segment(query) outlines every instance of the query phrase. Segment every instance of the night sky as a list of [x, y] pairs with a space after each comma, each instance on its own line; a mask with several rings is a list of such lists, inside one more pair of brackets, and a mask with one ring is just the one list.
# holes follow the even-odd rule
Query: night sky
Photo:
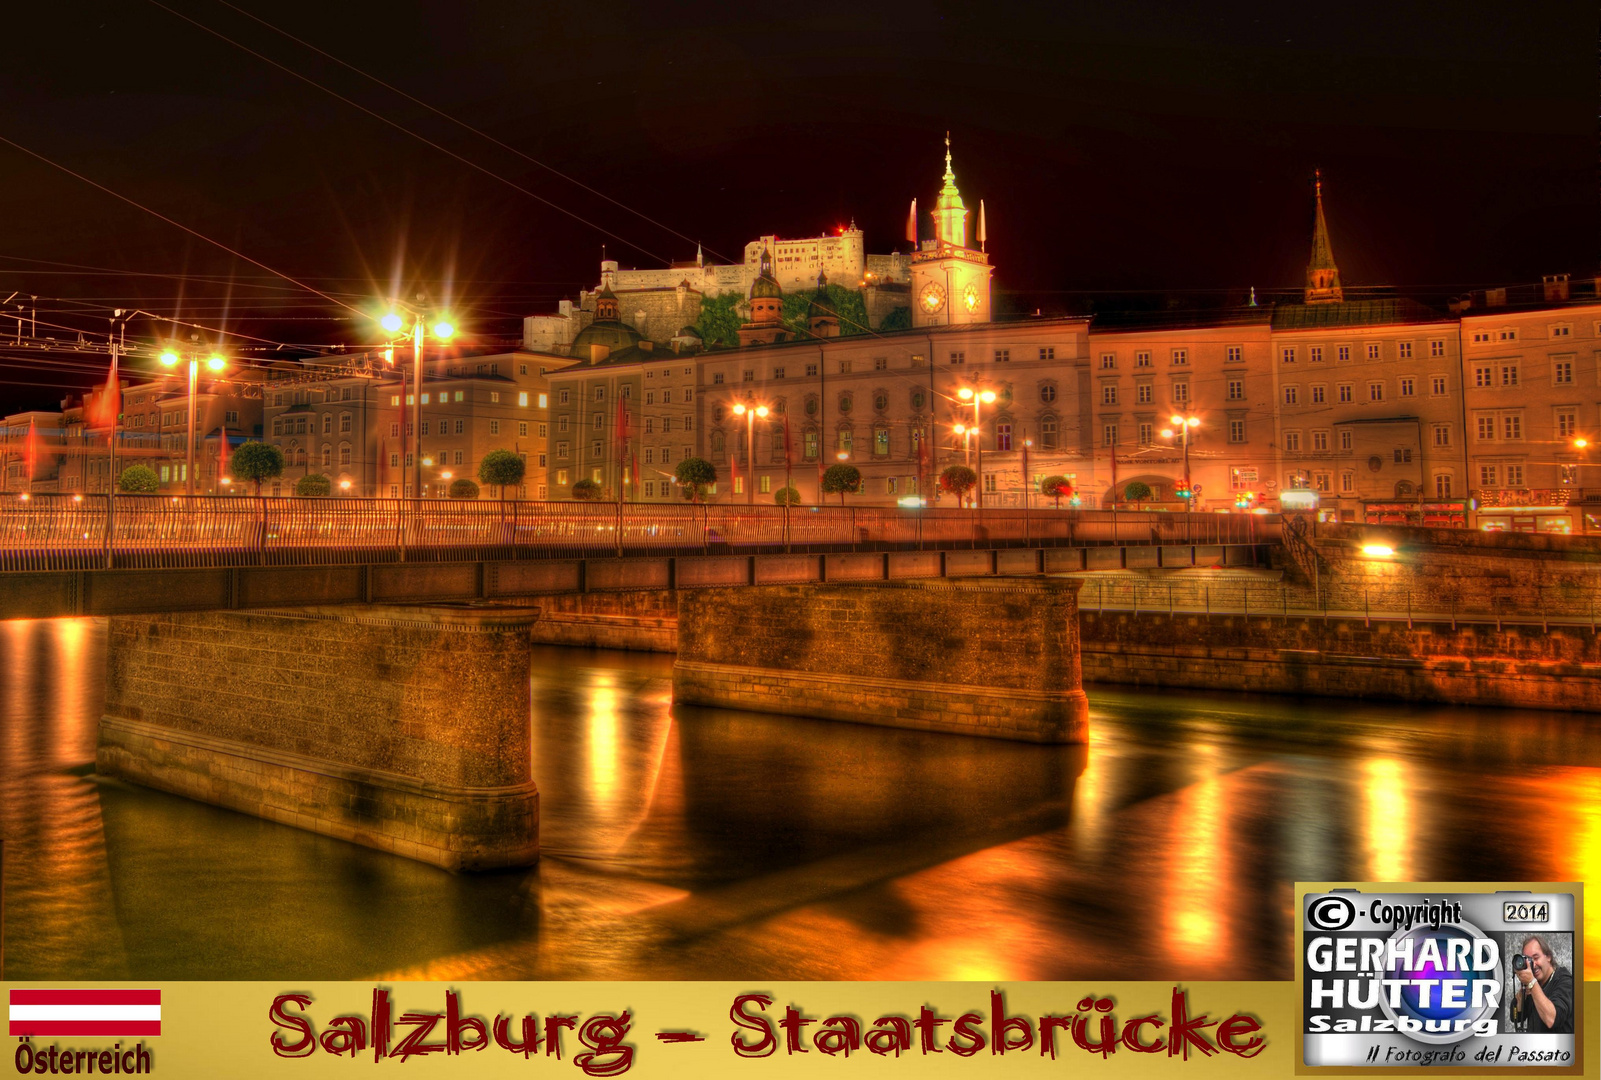
[[[1101, 296], [1228, 303], [1248, 289], [1299, 288], [1307, 255], [1312, 168], [1321, 166], [1334, 249], [1345, 283], [1436, 296], [1563, 271], [1592, 276], [1598, 255], [1597, 16], [1594, 4], [1105, 4], [575, 4], [245, 0], [100, 0], [58, 0], [9, 10], [0, 134], [349, 304], [372, 311], [378, 296], [427, 290], [484, 342], [518, 335], [518, 321], [595, 282], [602, 244], [627, 267], [693, 257], [695, 243], [734, 260], [757, 234], [812, 235], [856, 218], [873, 252], [899, 248], [909, 199], [929, 208], [941, 174], [944, 131], [951, 130], [958, 181], [971, 208], [984, 198], [1002, 310], [1085, 310]], [[0, 240], [0, 293], [40, 294], [41, 335], [104, 330], [109, 307], [132, 306], [293, 345], [363, 344], [376, 336], [366, 319], [229, 256], [8, 146], [0, 145], [6, 213]], [[49, 404], [88, 375], [30, 359], [0, 367], [0, 408]], [[573, 182], [490, 143], [248, 17], [245, 10], [571, 176]], [[513, 189], [184, 20], [184, 15], [559, 206], [586, 223]]]

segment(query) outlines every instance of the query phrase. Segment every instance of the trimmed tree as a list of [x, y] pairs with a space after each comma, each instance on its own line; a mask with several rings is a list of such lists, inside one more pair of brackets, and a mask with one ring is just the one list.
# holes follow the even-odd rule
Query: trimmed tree
[[795, 506], [800, 504], [801, 496], [797, 489], [790, 487], [784, 487], [774, 493], [774, 503], [781, 506]]
[[447, 491], [448, 499], [478, 499], [480, 494], [479, 485], [469, 478], [459, 478], [452, 481]]
[[504, 499], [504, 492], [506, 487], [520, 484], [526, 472], [526, 465], [522, 458], [509, 450], [498, 449], [487, 453], [480, 463], [478, 471], [478, 479], [483, 483], [497, 488], [497, 498]]
[[256, 495], [260, 495], [262, 482], [282, 476], [285, 465], [284, 453], [276, 446], [259, 442], [248, 442], [239, 447], [229, 459], [229, 470], [234, 479], [252, 483]]
[[127, 494], [155, 494], [159, 488], [159, 480], [156, 472], [148, 466], [141, 464], [135, 464], [124, 469], [118, 479], [118, 491]]
[[848, 493], [858, 493], [862, 485], [862, 478], [858, 467], [846, 464], [836, 464], [826, 469], [822, 481], [822, 491], [826, 494], [840, 494], [841, 505], [844, 505], [844, 495]]
[[1042, 494], [1055, 500], [1056, 508], [1060, 508], [1061, 500], [1073, 495], [1073, 487], [1066, 477], [1058, 474], [1045, 477], [1041, 482], [1040, 490]]
[[582, 479], [573, 484], [571, 489], [572, 497], [579, 501], [597, 501], [601, 499], [603, 492], [601, 485], [591, 479]]
[[942, 490], [957, 497], [959, 501], [964, 501], [968, 493], [976, 486], [977, 476], [973, 470], [963, 465], [951, 465], [942, 471], [939, 477], [939, 484]]
[[330, 479], [324, 474], [310, 474], [299, 479], [295, 486], [295, 495], [303, 497], [323, 497], [331, 494], [332, 486]]
[[1124, 493], [1125, 501], [1134, 502], [1138, 510], [1142, 502], [1151, 498], [1153, 494], [1151, 487], [1143, 481], [1131, 481], [1125, 486]]
[[696, 457], [689, 457], [680, 461], [675, 468], [675, 474], [684, 498], [698, 503], [706, 490], [716, 483], [717, 477], [715, 466], [707, 460]]

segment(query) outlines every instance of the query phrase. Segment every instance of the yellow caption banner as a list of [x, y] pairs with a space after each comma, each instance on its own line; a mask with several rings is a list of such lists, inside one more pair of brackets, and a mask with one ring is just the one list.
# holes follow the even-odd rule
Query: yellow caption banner
[[[149, 1007], [17, 1007], [18, 1000], [62, 1000], [38, 991], [88, 989], [84, 984], [5, 984], [11, 1004], [11, 1074], [200, 1077], [469, 1076], [785, 1077], [850, 1075], [997, 1076], [1094, 1075], [1140, 1077], [1294, 1076], [1295, 1072], [1295, 983], [651, 983], [344, 983], [129, 983], [92, 989], [159, 991], [159, 1034], [22, 1036], [18, 1016], [95, 1016], [115, 1030], [121, 1016], [150, 1017]], [[1596, 1032], [1598, 996], [1590, 983], [1584, 995], [1584, 1031]], [[1395, 1073], [1361, 1070], [1372, 1076], [1425, 1074], [1431, 1069]], [[1595, 1055], [1589, 1054], [1583, 1075], [1597, 1076]]]

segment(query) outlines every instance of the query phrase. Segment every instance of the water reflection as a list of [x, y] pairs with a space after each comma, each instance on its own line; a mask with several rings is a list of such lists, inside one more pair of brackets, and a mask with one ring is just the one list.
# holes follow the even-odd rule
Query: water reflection
[[0, 623], [0, 828], [7, 843], [5, 929], [9, 978], [362, 978], [380, 974], [450, 978], [1191, 979], [1290, 978], [1290, 883], [1296, 880], [1581, 880], [1601, 874], [1601, 729], [1586, 716], [1092, 689], [1092, 745], [1041, 747], [672, 705], [669, 657], [549, 648], [534, 656], [532, 764], [541, 792], [543, 862], [532, 870], [466, 877], [92, 775], [103, 688], [104, 622]]

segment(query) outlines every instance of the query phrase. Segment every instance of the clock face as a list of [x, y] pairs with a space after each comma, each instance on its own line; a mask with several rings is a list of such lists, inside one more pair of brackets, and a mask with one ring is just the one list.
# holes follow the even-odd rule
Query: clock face
[[963, 293], [963, 300], [967, 309], [970, 313], [976, 311], [981, 297], [975, 284], [968, 284]]
[[920, 300], [926, 311], [933, 313], [942, 309], [945, 301], [945, 290], [938, 282], [930, 282], [925, 286], [920, 295]]

